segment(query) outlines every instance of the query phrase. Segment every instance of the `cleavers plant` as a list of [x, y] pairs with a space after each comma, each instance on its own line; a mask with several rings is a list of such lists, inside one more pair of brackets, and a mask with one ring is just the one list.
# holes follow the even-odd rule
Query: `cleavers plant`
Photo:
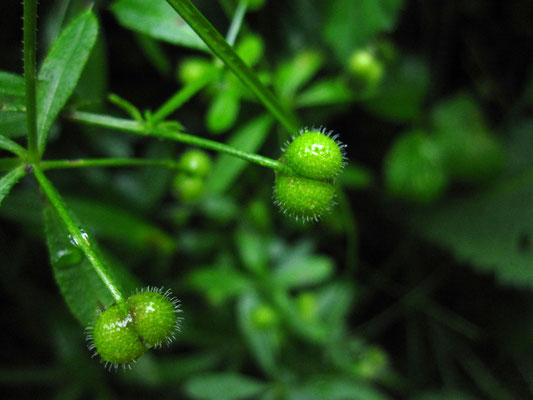
[[[38, 72], [36, 60], [36, 38], [37, 0], [24, 0], [24, 81], [19, 77], [7, 74], [3, 78], [22, 88], [27, 140], [26, 148], [4, 135], [0, 135], [0, 148], [16, 156], [0, 160], [0, 167], [8, 172], [0, 181], [0, 203], [19, 180], [26, 175], [33, 175], [38, 183], [43, 197], [47, 233], [66, 232], [69, 244], [63, 244], [62, 239], [48, 241], [51, 258], [55, 265], [54, 274], [67, 303], [80, 322], [92, 325], [88, 330], [89, 347], [105, 364], [116, 368], [129, 366], [149, 349], [172, 341], [181, 321], [179, 303], [169, 292], [152, 287], [125, 298], [123, 286], [112, 264], [98, 247], [95, 241], [66, 203], [46, 174], [47, 170], [96, 167], [157, 167], [175, 171], [174, 192], [183, 203], [192, 203], [202, 196], [211, 167], [210, 157], [200, 150], [187, 150], [179, 160], [128, 158], [45, 160], [47, 142], [53, 126], [60, 116], [72, 122], [143, 136], [169, 140], [226, 154], [272, 169], [275, 173], [275, 201], [284, 213], [305, 221], [318, 219], [332, 208], [336, 190], [334, 181], [345, 163], [344, 145], [323, 129], [304, 130], [288, 144], [279, 160], [272, 159], [225, 144], [183, 132], [183, 126], [175, 121], [168, 121], [167, 117], [218, 76], [219, 67], [209, 70], [199, 81], [189, 77], [196, 71], [183, 72], [185, 86], [154, 112], [141, 113], [130, 102], [110, 94], [109, 100], [132, 117], [127, 119], [79, 111], [67, 104], [75, 89], [98, 36], [98, 22], [92, 9], [83, 12], [63, 29], [52, 45]], [[298, 131], [297, 117], [268, 90], [248, 65], [238, 55], [189, 0], [167, 0], [211, 50], [260, 101], [291, 136]], [[84, 273], [92, 276], [102, 290], [91, 291], [90, 287], [79, 287], [73, 292], [72, 281], [65, 283], [65, 267], [83, 269]], [[232, 43], [240, 25], [238, 18], [231, 31]], [[244, 43], [255, 48], [263, 45], [255, 39]], [[260, 7], [261, 2], [251, 2], [250, 7]], [[18, 92], [7, 98], [17, 100]], [[55, 252], [59, 243], [63, 248]]]

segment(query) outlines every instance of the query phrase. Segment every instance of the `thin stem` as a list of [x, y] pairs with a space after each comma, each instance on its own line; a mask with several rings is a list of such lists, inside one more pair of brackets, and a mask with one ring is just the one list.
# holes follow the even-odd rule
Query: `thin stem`
[[125, 302], [124, 297], [116, 284], [112, 278], [110, 273], [98, 256], [91, 245], [93, 241], [87, 233], [80, 230], [71, 217], [60, 195], [52, 184], [45, 175], [38, 165], [32, 164], [33, 172], [44, 193], [63, 221], [69, 233], [88, 259], [96, 272], [113, 297], [118, 306], [124, 306]]
[[36, 99], [36, 31], [37, 9], [37, 0], [24, 0], [24, 19], [23, 28], [24, 50], [24, 67], [25, 89], [26, 113], [28, 140], [28, 148], [30, 157], [35, 160], [39, 157], [37, 147], [37, 122]]
[[120, 158], [109, 158], [105, 159], [87, 159], [65, 160], [59, 160], [41, 161], [39, 165], [43, 171], [54, 169], [85, 168], [90, 167], [158, 167], [176, 170], [180, 169], [181, 167], [179, 163], [173, 160], [157, 159]]
[[230, 26], [228, 32], [226, 36], [226, 40], [229, 45], [233, 46], [239, 31], [242, 25], [243, 20], [246, 13], [248, 2], [245, 0], [241, 0], [238, 4], [236, 9]]
[[155, 124], [162, 121], [180, 107], [208, 84], [213, 81], [217, 74], [213, 73], [214, 74], [209, 74], [202, 79], [196, 80], [187, 84], [183, 88], [178, 91], [155, 112], [152, 117], [152, 123]]
[[290, 168], [281, 162], [253, 153], [246, 152], [228, 145], [207, 139], [202, 138], [189, 134], [158, 128], [154, 128], [148, 131], [146, 127], [134, 121], [102, 115], [84, 112], [75, 112], [65, 115], [71, 120], [89, 125], [108, 128], [143, 136], [153, 136], [171, 140], [231, 155], [265, 167], [280, 171], [291, 172]]
[[257, 77], [255, 73], [247, 66], [220, 34], [200, 12], [190, 0], [166, 0], [197, 34], [204, 42], [246, 86], [252, 90], [269, 111], [273, 114], [289, 133], [295, 134], [299, 129], [299, 124], [296, 117], [288, 110], [284, 108], [271, 91], [264, 86]]

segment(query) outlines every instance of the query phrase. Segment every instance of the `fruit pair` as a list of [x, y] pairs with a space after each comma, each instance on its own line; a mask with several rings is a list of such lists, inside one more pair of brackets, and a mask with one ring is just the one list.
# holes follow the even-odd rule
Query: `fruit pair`
[[174, 338], [174, 334], [179, 328], [179, 323], [181, 319], [178, 315], [181, 311], [178, 300], [172, 297], [169, 290], [163, 293], [161, 289], [150, 287], [129, 297], [124, 305], [112, 305], [99, 314], [93, 327], [89, 329], [89, 349], [94, 351], [94, 355], [98, 354], [104, 364], [118, 368], [119, 364], [124, 367], [134, 362], [150, 348], [159, 347], [164, 343], [170, 343]]
[[344, 145], [337, 141], [337, 135], [331, 136], [331, 132], [326, 132], [322, 130], [311, 129], [313, 130], [304, 130], [288, 144], [281, 159], [289, 168], [291, 172], [278, 172], [276, 176], [274, 191], [276, 203], [283, 212], [303, 221], [317, 220], [329, 210], [334, 202], [335, 192], [334, 179], [341, 171], [344, 165]]

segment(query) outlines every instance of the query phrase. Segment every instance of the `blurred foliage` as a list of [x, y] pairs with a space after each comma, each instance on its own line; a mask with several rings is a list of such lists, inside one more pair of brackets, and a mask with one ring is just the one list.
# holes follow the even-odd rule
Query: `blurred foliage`
[[[348, 164], [336, 183], [339, 193], [335, 210], [318, 224], [301, 225], [279, 214], [272, 201], [273, 173], [229, 156], [209, 153], [210, 168], [200, 175], [157, 168], [88, 168], [49, 172], [82, 228], [99, 240], [98, 250], [127, 294], [144, 285], [168, 286], [182, 302], [185, 317], [181, 333], [172, 347], [142, 357], [131, 372], [109, 373], [87, 352], [83, 330], [94, 317], [94, 304], [107, 305], [113, 301], [31, 178], [18, 168], [0, 177], [0, 243], [3, 352], [0, 358], [0, 385], [7, 398], [105, 399], [130, 398], [341, 400], [424, 400], [525, 399], [533, 397], [533, 119], [533, 56], [525, 51], [533, 40], [533, 5], [526, 2], [428, 2], [409, 0], [322, 0], [193, 1], [223, 35], [236, 22], [235, 50], [287, 108], [295, 110], [305, 125], [333, 129], [348, 146]], [[45, 159], [112, 157], [170, 158], [179, 160], [190, 147], [57, 120], [63, 107], [123, 116], [125, 111], [142, 119], [155, 115], [157, 108], [182, 87], [189, 87], [191, 94], [168, 118], [173, 127], [278, 159], [290, 133], [284, 132], [245, 86], [214, 57], [199, 38], [164, 0], [94, 1], [95, 21], [84, 0], [55, 0], [39, 7], [39, 104], [41, 145], [49, 135]], [[26, 126], [23, 71], [20, 56], [22, 4], [4, 1], [0, 8], [2, 55], [0, 59], [0, 170], [7, 171], [14, 167], [5, 136], [25, 146]], [[237, 16], [248, 5], [240, 26]]]

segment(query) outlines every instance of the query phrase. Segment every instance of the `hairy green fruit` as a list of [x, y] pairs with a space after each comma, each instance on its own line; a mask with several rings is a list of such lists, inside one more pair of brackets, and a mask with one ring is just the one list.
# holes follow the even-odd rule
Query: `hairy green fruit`
[[177, 313], [179, 312], [178, 301], [169, 297], [169, 291], [163, 294], [160, 290], [153, 288], [148, 290], [140, 292], [128, 298], [127, 304], [129, 312], [134, 322], [136, 331], [147, 347], [153, 347], [160, 346], [163, 342], [170, 343], [174, 338], [174, 334], [177, 329], [179, 320]]
[[209, 173], [211, 169], [211, 160], [208, 154], [201, 150], [195, 149], [185, 151], [179, 159], [180, 165], [183, 171], [193, 176], [206, 177]]
[[120, 309], [117, 305], [108, 308], [99, 315], [89, 337], [90, 342], [89, 349], [95, 351], [106, 365], [114, 366], [116, 368], [120, 365], [127, 365], [136, 360], [146, 352], [147, 348], [139, 336], [135, 328], [131, 315]]
[[318, 180], [311, 179], [300, 176], [292, 175], [280, 174], [276, 177], [274, 189], [275, 202], [283, 212], [303, 221], [317, 220], [331, 209], [334, 202], [335, 192], [335, 188], [332, 183]]
[[390, 195], [419, 203], [428, 203], [436, 200], [442, 195], [448, 183], [448, 176], [445, 168], [441, 149], [435, 141], [421, 131], [411, 131], [398, 138], [389, 151], [385, 159], [385, 183]]
[[322, 130], [304, 130], [299, 136], [295, 137], [293, 141], [287, 145], [284, 157], [286, 164], [294, 170], [297, 174], [310, 179], [329, 180], [335, 178], [342, 170], [344, 163], [343, 145], [336, 140], [336, 135], [331, 137]]

